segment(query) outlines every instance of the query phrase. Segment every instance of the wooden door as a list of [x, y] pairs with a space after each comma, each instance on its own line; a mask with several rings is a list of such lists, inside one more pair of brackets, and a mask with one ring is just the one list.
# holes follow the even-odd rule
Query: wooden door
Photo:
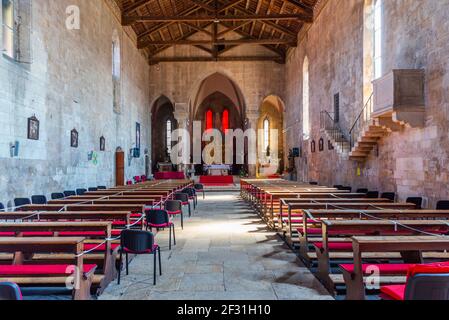
[[121, 186], [125, 185], [125, 153], [122, 151], [117, 151], [116, 154], [116, 186]]

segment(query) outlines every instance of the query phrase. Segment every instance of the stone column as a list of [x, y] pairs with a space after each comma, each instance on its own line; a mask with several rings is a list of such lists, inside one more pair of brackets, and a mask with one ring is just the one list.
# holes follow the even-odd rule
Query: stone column
[[[248, 111], [247, 114], [247, 121], [246, 130], [251, 129], [255, 130], [256, 135], [257, 137], [257, 126], [259, 118], [259, 113], [255, 111]], [[257, 164], [249, 164], [248, 167], [248, 173], [250, 178], [254, 178], [256, 177], [257, 169]], [[258, 160], [258, 149], [256, 146], [256, 157]]]

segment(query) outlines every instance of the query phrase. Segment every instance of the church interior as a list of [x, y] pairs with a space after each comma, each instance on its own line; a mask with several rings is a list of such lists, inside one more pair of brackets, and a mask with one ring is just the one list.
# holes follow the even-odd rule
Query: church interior
[[255, 301], [294, 300], [449, 300], [449, 0], [1, 0], [0, 67], [0, 300], [248, 300]]

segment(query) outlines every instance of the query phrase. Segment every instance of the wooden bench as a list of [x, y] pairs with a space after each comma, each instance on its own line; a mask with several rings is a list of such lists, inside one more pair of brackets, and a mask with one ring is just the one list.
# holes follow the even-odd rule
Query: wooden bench
[[46, 253], [68, 253], [76, 255], [75, 263], [64, 265], [22, 265], [18, 259], [14, 264], [9, 266], [0, 266], [0, 282], [12, 282], [24, 287], [50, 287], [54, 286], [59, 287], [66, 287], [73, 282], [73, 287], [68, 289], [72, 291], [72, 298], [75, 300], [86, 300], [91, 299], [90, 287], [93, 281], [96, 265], [84, 265], [83, 249], [83, 245], [84, 238], [0, 238], [0, 252], [5, 253], [13, 253], [20, 256], [27, 254]]
[[[402, 235], [422, 235], [418, 230], [440, 234], [447, 234], [449, 231], [449, 224], [448, 220], [397, 220], [393, 221], [385, 220], [325, 220], [321, 221], [322, 237], [321, 241], [314, 243], [318, 262], [318, 267], [317, 276], [331, 293], [334, 288], [334, 284], [330, 276], [331, 273], [330, 268], [332, 256], [332, 251], [352, 253], [352, 242], [347, 242], [347, 237], [359, 235], [371, 236], [378, 235], [389, 236]], [[329, 240], [331, 236], [340, 238]], [[376, 259], [381, 259], [383, 255], [379, 255]], [[370, 257], [363, 257], [366, 259]], [[405, 259], [408, 257], [401, 257]], [[449, 218], [448, 212], [447, 218]]]
[[[364, 267], [362, 259], [362, 254], [368, 252], [399, 252], [404, 256], [408, 257], [409, 262], [416, 263], [423, 263], [422, 254], [423, 251], [440, 251], [449, 250], [449, 237], [429, 236], [395, 236], [391, 237], [353, 237], [353, 262], [354, 260], [353, 270], [349, 271], [342, 269], [346, 287], [346, 300], [365, 300], [365, 278]], [[412, 257], [416, 258], [412, 262]]]

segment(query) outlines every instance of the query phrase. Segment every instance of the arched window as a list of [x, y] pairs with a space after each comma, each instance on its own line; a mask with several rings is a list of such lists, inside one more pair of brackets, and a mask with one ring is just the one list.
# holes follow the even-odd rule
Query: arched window
[[167, 120], [166, 123], [166, 146], [167, 154], [169, 155], [171, 154], [172, 146], [172, 122], [171, 120]]
[[310, 92], [309, 81], [309, 64], [308, 59], [309, 58], [305, 57], [303, 65], [303, 96], [302, 94], [303, 100], [303, 135], [305, 139], [308, 139], [310, 135], [310, 119], [309, 112], [310, 104], [309, 106], [310, 100], [310, 95], [309, 97]]
[[120, 43], [118, 33], [114, 32], [112, 44], [112, 70], [113, 92], [113, 109], [115, 113], [121, 113], [121, 97], [120, 88], [121, 66]]
[[382, 77], [382, 42], [383, 22], [382, 11], [383, 9], [382, 0], [375, 0], [374, 5], [374, 15], [373, 24], [374, 38], [374, 50], [373, 54], [374, 72], [374, 78], [376, 79]]
[[263, 126], [263, 150], [267, 155], [269, 154], [270, 138], [270, 122], [268, 118], [267, 117], [264, 121]]
[[227, 131], [229, 128], [229, 111], [226, 109], [225, 109], [222, 116], [222, 127], [223, 133], [226, 133], [226, 129]]
[[213, 128], [213, 114], [212, 110], [208, 110], [206, 113], [206, 125], [205, 127], [206, 131], [212, 130]]

